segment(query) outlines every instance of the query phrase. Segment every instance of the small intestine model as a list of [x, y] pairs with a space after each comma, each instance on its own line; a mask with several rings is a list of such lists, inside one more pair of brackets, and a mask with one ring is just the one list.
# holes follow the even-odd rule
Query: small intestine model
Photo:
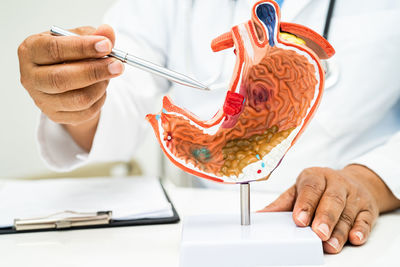
[[272, 172], [280, 163], [284, 156], [299, 137], [316, 111], [322, 96], [324, 84], [324, 74], [320, 60], [330, 58], [335, 52], [332, 46], [320, 35], [308, 28], [297, 24], [280, 22], [280, 12], [279, 7], [273, 0], [257, 2], [252, 8], [252, 20], [233, 27], [231, 31], [220, 36], [213, 40], [211, 46], [214, 52], [234, 47], [236, 58], [236, 64], [223, 107], [209, 121], [203, 121], [190, 112], [173, 104], [172, 100], [166, 95], [163, 100], [163, 108], [159, 114], [150, 114], [145, 117], [151, 123], [161, 147], [170, 160], [180, 168], [196, 176], [222, 183], [242, 183], [268, 179]]

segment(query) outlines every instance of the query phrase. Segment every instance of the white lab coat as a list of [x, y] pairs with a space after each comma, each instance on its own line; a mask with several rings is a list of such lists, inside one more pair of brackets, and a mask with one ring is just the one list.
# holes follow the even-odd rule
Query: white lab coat
[[[400, 31], [396, 28], [400, 23], [400, 1], [386, 0], [376, 1], [368, 0], [337, 0], [329, 38], [336, 50], [335, 59], [340, 70], [340, 79], [334, 86], [326, 90], [320, 107], [311, 123], [297, 143], [288, 153], [280, 166], [267, 182], [254, 183], [254, 187], [282, 190], [292, 184], [302, 169], [313, 166], [340, 168], [350, 163], [358, 163], [367, 166], [378, 174], [400, 199], [400, 83], [398, 62], [400, 58]], [[250, 11], [254, 1], [248, 0], [200, 0], [196, 1], [184, 0], [123, 0], [116, 3], [106, 15], [105, 22], [114, 27], [117, 36], [116, 47], [180, 72], [185, 73], [203, 82], [229, 82], [235, 59], [231, 50], [214, 54], [210, 48], [211, 40], [231, 27], [250, 18]], [[168, 92], [176, 104], [187, 108], [204, 119], [210, 118], [223, 103], [226, 90], [203, 92], [176, 85], [131, 67], [127, 67], [124, 74], [111, 82], [107, 91], [107, 99], [102, 111], [100, 121], [90, 153], [86, 153], [76, 145], [64, 129], [42, 115], [39, 127], [38, 137], [43, 158], [53, 169], [66, 171], [90, 162], [120, 160], [128, 160], [134, 155], [145, 134], [153, 134], [144, 118], [146, 114], [158, 112], [161, 107], [160, 96]], [[321, 33], [323, 29], [329, 0], [285, 0], [282, 9], [282, 21], [290, 21], [303, 24]]]

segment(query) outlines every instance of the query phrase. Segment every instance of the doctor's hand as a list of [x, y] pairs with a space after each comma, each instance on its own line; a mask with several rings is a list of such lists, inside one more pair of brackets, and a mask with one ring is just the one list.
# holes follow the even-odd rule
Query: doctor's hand
[[24, 40], [18, 49], [21, 82], [36, 104], [46, 116], [56, 123], [62, 124], [80, 146], [86, 150], [90, 150], [94, 135], [96, 131], [101, 108], [105, 102], [107, 86], [110, 78], [118, 77], [124, 70], [123, 63], [113, 58], [104, 58], [112, 49], [115, 39], [114, 30], [109, 26], [103, 25], [96, 29], [89, 27], [82, 27], [70, 30], [82, 36], [53, 36], [48, 32], [33, 35]]
[[293, 217], [295, 224], [301, 227], [310, 226], [323, 242], [324, 251], [328, 253], [339, 253], [347, 241], [354, 245], [361, 245], [366, 242], [379, 213], [390, 211], [400, 207], [400, 202], [378, 176], [368, 168], [360, 165], [350, 165], [341, 170], [317, 167], [305, 169], [298, 177], [296, 183], [273, 202], [259, 212], [286, 211], [293, 211]]

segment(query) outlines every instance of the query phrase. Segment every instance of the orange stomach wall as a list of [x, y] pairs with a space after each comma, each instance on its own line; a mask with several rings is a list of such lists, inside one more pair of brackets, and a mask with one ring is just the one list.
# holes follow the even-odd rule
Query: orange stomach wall
[[187, 163], [191, 163], [201, 170], [220, 176], [238, 175], [244, 167], [268, 153], [275, 146], [288, 136], [292, 130], [301, 124], [314, 97], [315, 88], [317, 84], [315, 77], [315, 68], [305, 57], [291, 50], [280, 49], [275, 46], [267, 48], [265, 57], [256, 65], [251, 66], [243, 72], [244, 77], [241, 86], [241, 93], [246, 98], [241, 112], [234, 124], [229, 127], [222, 127], [213, 135], [206, 134], [198, 128], [190, 124], [187, 119], [171, 114], [162, 114], [162, 126], [164, 130], [164, 139], [167, 143], [167, 148], [177, 157], [182, 159]]

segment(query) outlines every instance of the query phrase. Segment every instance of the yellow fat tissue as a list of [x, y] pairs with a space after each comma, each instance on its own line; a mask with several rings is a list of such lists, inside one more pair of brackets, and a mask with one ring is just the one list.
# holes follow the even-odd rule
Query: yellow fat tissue
[[305, 45], [305, 41], [302, 39], [292, 34], [284, 32], [280, 32], [279, 35], [281, 38], [287, 41], [300, 45]]

